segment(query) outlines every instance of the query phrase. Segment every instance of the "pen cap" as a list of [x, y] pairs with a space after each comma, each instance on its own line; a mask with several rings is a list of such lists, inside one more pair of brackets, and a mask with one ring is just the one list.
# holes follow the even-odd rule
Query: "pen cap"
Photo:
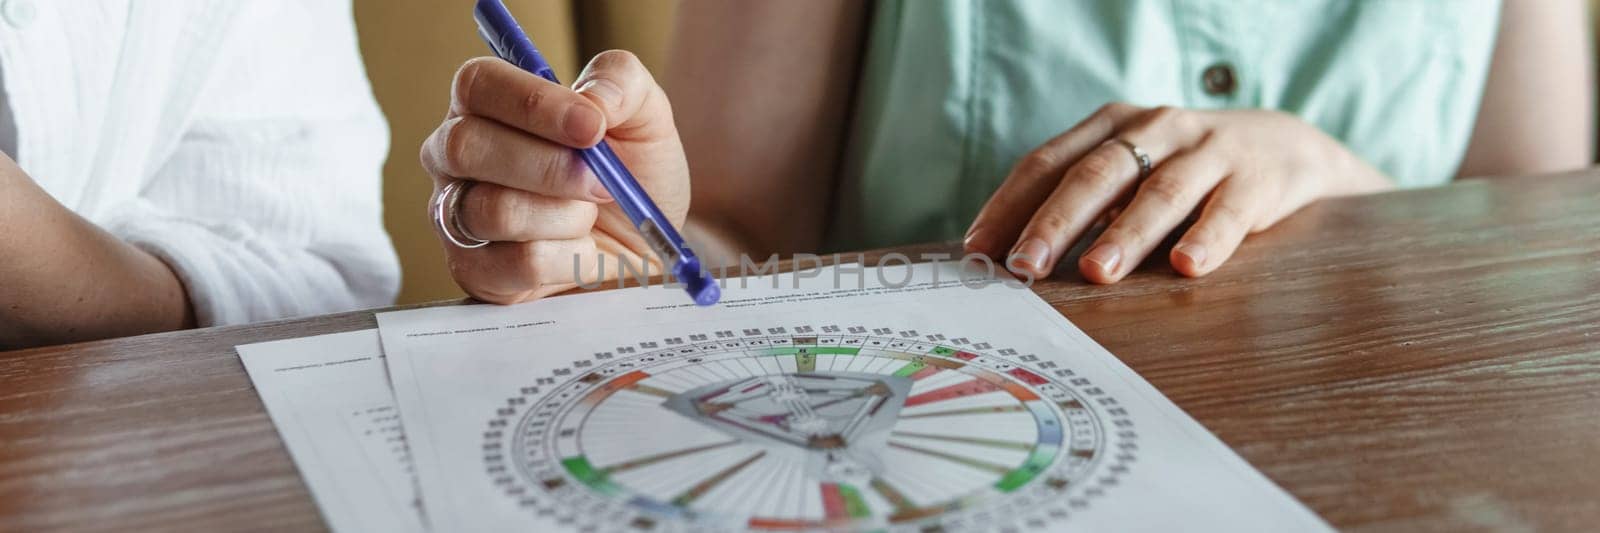
[[500, 0], [478, 0], [474, 12], [480, 37], [502, 58], [527, 71], [553, 82], [558, 82], [552, 69], [539, 51], [526, 35], [516, 20]]

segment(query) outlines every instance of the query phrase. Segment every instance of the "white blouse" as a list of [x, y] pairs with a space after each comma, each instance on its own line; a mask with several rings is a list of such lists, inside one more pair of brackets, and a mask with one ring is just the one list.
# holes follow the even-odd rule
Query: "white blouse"
[[166, 261], [184, 282], [201, 325], [232, 324], [390, 304], [397, 290], [400, 269], [381, 220], [381, 168], [387, 149], [387, 129], [363, 72], [348, 0], [0, 0], [0, 74], [15, 133], [13, 159], [58, 201], [108, 231]]

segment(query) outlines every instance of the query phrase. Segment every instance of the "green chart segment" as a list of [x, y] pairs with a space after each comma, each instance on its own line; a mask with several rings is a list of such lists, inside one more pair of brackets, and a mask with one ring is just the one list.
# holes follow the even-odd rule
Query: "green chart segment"
[[813, 346], [804, 346], [800, 347], [777, 347], [764, 349], [760, 354], [768, 356], [793, 356], [798, 372], [814, 372], [816, 368], [816, 358], [820, 355], [847, 355], [854, 356], [859, 354], [859, 348], [853, 347]]
[[618, 495], [622, 493], [622, 489], [610, 481], [606, 472], [595, 468], [585, 456], [576, 456], [562, 460], [562, 464], [569, 473], [574, 478], [596, 491], [608, 495]]

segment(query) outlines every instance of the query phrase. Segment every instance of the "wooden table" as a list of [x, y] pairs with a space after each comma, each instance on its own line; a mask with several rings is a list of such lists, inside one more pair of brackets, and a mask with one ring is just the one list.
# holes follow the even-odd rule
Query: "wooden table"
[[[1337, 527], [1366, 530], [1591, 530], [1600, 524], [1600, 172], [1563, 176], [1467, 181], [1445, 187], [1321, 202], [1251, 239], [1224, 268], [1203, 279], [1179, 279], [1163, 264], [1151, 264], [1115, 287], [1090, 286], [1069, 272], [1036, 286], [1039, 293], [1257, 467]], [[238, 344], [375, 327], [371, 313], [353, 313], [259, 325], [207, 329], [0, 354], [0, 531], [161, 529], [204, 530], [317, 530], [325, 526], [231, 347]]]

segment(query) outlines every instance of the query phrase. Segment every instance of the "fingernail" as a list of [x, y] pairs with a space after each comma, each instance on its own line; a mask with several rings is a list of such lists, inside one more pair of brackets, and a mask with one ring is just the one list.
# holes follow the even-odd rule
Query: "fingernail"
[[988, 255], [990, 246], [983, 238], [984, 236], [982, 232], [979, 228], [973, 228], [968, 232], [963, 241], [963, 247], [966, 252], [978, 253]]
[[1007, 262], [1008, 269], [1014, 272], [1019, 270], [1016, 263], [1020, 263], [1035, 272], [1043, 272], [1044, 264], [1050, 254], [1050, 248], [1042, 239], [1035, 237], [1028, 239], [1017, 246], [1013, 251]]
[[603, 117], [589, 105], [575, 104], [568, 108], [562, 119], [562, 126], [571, 142], [586, 145], [594, 141], [597, 133], [603, 125]]
[[1178, 254], [1185, 256], [1194, 268], [1199, 268], [1204, 266], [1207, 256], [1207, 252], [1204, 246], [1198, 244], [1186, 243], [1181, 243], [1174, 247], [1173, 251]]
[[1109, 275], [1114, 274], [1121, 260], [1121, 253], [1120, 246], [1112, 243], [1102, 243], [1097, 245], [1084, 255], [1083, 259], [1098, 266], [1104, 274]]
[[583, 83], [576, 91], [580, 93], [593, 95], [602, 101], [606, 110], [611, 111], [620, 108], [622, 101], [622, 92], [618, 86], [609, 79], [599, 78], [593, 78]]

